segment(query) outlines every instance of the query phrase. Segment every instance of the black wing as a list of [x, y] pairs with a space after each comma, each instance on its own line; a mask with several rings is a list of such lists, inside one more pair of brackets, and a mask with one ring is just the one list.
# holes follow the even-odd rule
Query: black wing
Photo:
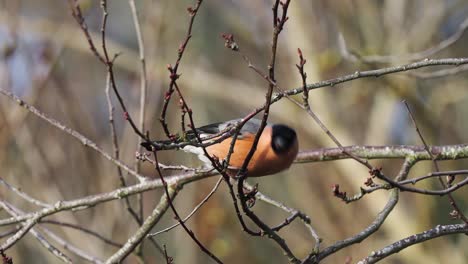
[[[217, 134], [225, 129], [229, 126], [233, 126], [242, 120], [240, 119], [231, 120], [224, 122], [220, 122], [207, 125], [197, 128], [196, 129], [199, 134], [202, 138], [208, 136]], [[255, 134], [260, 126], [261, 120], [256, 119], [252, 118], [243, 126], [238, 137], [241, 138], [243, 134], [247, 133], [251, 134]], [[196, 140], [195, 133], [191, 130], [187, 131], [185, 139], [178, 139], [174, 142], [180, 142], [188, 140], [189, 141]], [[151, 143], [143, 142], [141, 145], [150, 151], [151, 148]], [[163, 141], [155, 141], [160, 144], [163, 143], [171, 143], [174, 141], [167, 140]]]

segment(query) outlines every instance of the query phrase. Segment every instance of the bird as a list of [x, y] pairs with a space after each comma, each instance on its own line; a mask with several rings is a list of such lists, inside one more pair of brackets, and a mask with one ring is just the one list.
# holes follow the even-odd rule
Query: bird
[[[275, 174], [289, 168], [297, 155], [299, 147], [297, 136], [295, 130], [288, 126], [283, 124], [267, 124], [259, 139], [256, 150], [247, 167], [246, 177], [260, 177]], [[237, 175], [250, 151], [254, 142], [255, 136], [261, 124], [261, 119], [250, 118], [242, 127], [237, 137], [233, 151], [230, 157], [227, 169], [227, 174], [233, 178]], [[220, 132], [226, 131], [230, 127], [236, 126], [243, 119], [236, 119], [227, 121], [215, 123], [195, 128], [201, 139], [216, 136], [221, 137]], [[230, 149], [233, 137], [232, 136], [205, 148], [211, 158], [216, 158], [221, 162], [226, 159]], [[188, 144], [181, 149], [186, 152], [196, 154], [202, 162], [211, 167], [211, 161], [206, 156], [202, 148]], [[187, 131], [186, 138], [190, 140], [196, 140], [196, 134], [192, 131]], [[148, 141], [141, 144], [149, 150], [151, 145]]]

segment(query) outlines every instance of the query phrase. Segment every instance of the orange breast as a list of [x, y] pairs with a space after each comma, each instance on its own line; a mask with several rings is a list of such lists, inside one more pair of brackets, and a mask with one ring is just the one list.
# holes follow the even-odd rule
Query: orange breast
[[[289, 151], [279, 154], [275, 153], [271, 146], [271, 135], [272, 131], [271, 127], [265, 127], [265, 128], [261, 136], [255, 152], [247, 168], [248, 169], [247, 174], [248, 177], [255, 177], [269, 175], [279, 172], [290, 167], [298, 152], [298, 142], [296, 141]], [[241, 139], [238, 139], [230, 159], [229, 167], [232, 168], [229, 172], [230, 176], [235, 176], [237, 174], [237, 170], [241, 168], [252, 146], [254, 140], [254, 136], [249, 137], [245, 136]], [[207, 150], [210, 155], [215, 156], [221, 161], [226, 158], [231, 144], [232, 138], [229, 138], [219, 143], [208, 147]]]

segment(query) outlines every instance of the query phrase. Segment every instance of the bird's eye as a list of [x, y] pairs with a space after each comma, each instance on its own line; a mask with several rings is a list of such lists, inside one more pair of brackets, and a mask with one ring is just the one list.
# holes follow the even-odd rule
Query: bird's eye
[[273, 142], [272, 146], [275, 151], [278, 152], [284, 152], [288, 147], [288, 143], [286, 139], [282, 137], [278, 136], [273, 138]]

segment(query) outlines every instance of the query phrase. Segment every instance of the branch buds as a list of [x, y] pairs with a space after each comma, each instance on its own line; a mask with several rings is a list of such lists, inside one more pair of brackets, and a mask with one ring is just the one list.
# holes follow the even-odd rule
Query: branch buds
[[221, 36], [225, 41], [225, 47], [230, 49], [234, 51], [238, 51], [239, 49], [239, 47], [237, 43], [235, 42], [233, 34], [227, 34], [223, 33]]
[[339, 184], [334, 184], [332, 187], [332, 191], [334, 196], [339, 198], [344, 201], [347, 201], [347, 193], [345, 192], [340, 191], [340, 188]]
[[0, 254], [2, 258], [3, 263], [2, 261], [2, 263], [9, 264], [13, 264], [13, 259], [5, 254], [3, 249], [0, 249]]
[[448, 214], [453, 218], [451, 219], [460, 219], [460, 215], [458, 211], [457, 210], [453, 210], [453, 211]]
[[365, 180], [364, 185], [368, 187], [372, 187], [376, 185], [375, 184], [373, 181], [372, 177], [368, 177], [366, 181]]
[[170, 73], [170, 78], [172, 82], [173, 80], [173, 82], [177, 80], [180, 76], [181, 75], [176, 73], [174, 68], [171, 64], [167, 64], [167, 68]]
[[373, 168], [373, 169], [369, 171], [369, 174], [373, 177], [379, 176], [381, 174], [382, 168], [382, 167], [378, 168]]
[[306, 62], [306, 61], [303, 56], [302, 52], [300, 48], [297, 49], [300, 61], [299, 64], [300, 66], [304, 66]]
[[190, 16], [194, 16], [196, 13], [197, 11], [198, 10], [190, 6], [186, 8], [188, 9], [187, 10]]

